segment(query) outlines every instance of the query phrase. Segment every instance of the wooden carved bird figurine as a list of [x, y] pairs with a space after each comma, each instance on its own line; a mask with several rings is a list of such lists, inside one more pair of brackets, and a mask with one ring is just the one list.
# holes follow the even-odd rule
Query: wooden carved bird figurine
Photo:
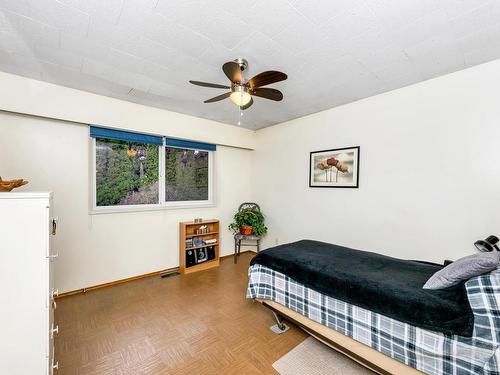
[[0, 192], [8, 192], [14, 189], [15, 188], [25, 185], [29, 183], [29, 181], [21, 179], [7, 180], [3, 180], [0, 176]]

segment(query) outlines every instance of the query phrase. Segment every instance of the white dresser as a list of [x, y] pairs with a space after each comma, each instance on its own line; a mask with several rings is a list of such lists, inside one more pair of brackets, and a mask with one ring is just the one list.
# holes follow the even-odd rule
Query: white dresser
[[53, 267], [58, 255], [54, 245], [54, 239], [57, 229], [57, 219], [53, 217], [53, 204], [52, 193], [46, 192], [0, 193], [0, 282], [3, 292], [0, 313], [0, 374], [19, 375], [43, 375], [55, 373], [58, 366], [54, 359], [54, 337], [58, 332], [58, 327], [54, 327], [54, 310], [56, 306], [54, 301], [57, 291], [53, 284]]

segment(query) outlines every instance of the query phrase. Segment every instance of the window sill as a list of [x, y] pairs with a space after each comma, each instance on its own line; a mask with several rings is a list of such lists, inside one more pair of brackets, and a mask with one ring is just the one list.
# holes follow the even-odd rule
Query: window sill
[[108, 214], [127, 213], [141, 212], [156, 211], [168, 211], [186, 209], [191, 209], [212, 208], [217, 207], [215, 203], [209, 202], [211, 203], [182, 204], [160, 205], [143, 206], [125, 207], [94, 208], [90, 210], [89, 215], [99, 215]]

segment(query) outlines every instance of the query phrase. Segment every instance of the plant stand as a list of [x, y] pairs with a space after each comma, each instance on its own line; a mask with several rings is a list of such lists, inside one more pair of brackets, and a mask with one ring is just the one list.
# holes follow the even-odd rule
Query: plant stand
[[235, 244], [234, 255], [234, 261], [235, 265], [237, 263], [237, 259], [240, 254], [241, 250], [241, 241], [255, 241], [255, 244], [246, 244], [246, 246], [256, 246], [257, 250], [257, 254], [260, 250], [260, 242], [261, 238], [260, 236], [250, 235], [243, 235], [239, 233], [238, 233], [234, 235]]

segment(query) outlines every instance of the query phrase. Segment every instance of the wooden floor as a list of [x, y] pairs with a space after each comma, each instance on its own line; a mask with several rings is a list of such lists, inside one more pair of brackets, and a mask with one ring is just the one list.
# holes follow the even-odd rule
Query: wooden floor
[[272, 315], [265, 307], [245, 299], [248, 264], [253, 253], [243, 253], [235, 266], [231, 257], [224, 259], [218, 268], [188, 275], [176, 276], [164, 279], [154, 277], [65, 298], [58, 301], [56, 317], [60, 332], [56, 339], [56, 357], [59, 362], [58, 375], [80, 374], [161, 374], [276, 374], [271, 365], [308, 336], [294, 325], [286, 334], [276, 335], [268, 329], [274, 322]]

